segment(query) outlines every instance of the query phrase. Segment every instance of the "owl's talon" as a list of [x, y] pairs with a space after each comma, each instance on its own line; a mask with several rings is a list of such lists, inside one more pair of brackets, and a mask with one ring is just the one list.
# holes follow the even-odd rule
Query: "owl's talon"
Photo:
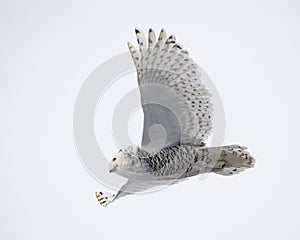
[[100, 204], [101, 205], [104, 207], [105, 207], [110, 203], [111, 203], [112, 200], [114, 195], [111, 195], [107, 193], [99, 192], [95, 192], [96, 197], [98, 201]]

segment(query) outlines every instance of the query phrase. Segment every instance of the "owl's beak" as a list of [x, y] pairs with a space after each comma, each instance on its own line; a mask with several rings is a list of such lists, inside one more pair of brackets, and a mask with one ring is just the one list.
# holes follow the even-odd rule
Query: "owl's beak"
[[116, 165], [114, 166], [111, 165], [109, 169], [110, 174], [111, 173], [115, 171], [116, 167]]

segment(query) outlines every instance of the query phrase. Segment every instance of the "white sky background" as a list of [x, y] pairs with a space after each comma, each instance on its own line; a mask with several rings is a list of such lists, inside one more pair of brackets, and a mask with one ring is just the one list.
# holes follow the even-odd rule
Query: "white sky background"
[[[0, 193], [0, 239], [195, 239], [299, 239], [299, 217], [300, 211], [299, 178], [299, 103], [300, 1], [213, 1], [127, 1], [123, 3], [94, 1], [0, 1], [0, 106], [1, 111], [0, 128]], [[74, 144], [72, 129], [72, 116], [76, 97], [82, 84], [90, 73], [105, 60], [127, 50], [127, 41], [135, 43], [134, 26], [139, 27], [145, 31], [151, 26], [158, 32], [162, 26], [188, 49], [192, 57], [210, 75], [222, 98], [226, 115], [226, 144], [239, 143], [247, 146], [258, 162], [255, 168], [233, 177], [223, 177], [211, 174], [203, 180], [194, 179], [155, 193], [121, 199], [107, 208], [99, 207], [93, 193], [104, 188], [88, 174], [78, 158]], [[111, 134], [97, 133], [97, 137], [111, 141]], [[107, 144], [108, 152], [115, 152], [115, 146]], [[113, 94], [123, 95], [123, 90]], [[137, 83], [133, 76], [132, 86]], [[110, 106], [101, 110], [108, 111]]]

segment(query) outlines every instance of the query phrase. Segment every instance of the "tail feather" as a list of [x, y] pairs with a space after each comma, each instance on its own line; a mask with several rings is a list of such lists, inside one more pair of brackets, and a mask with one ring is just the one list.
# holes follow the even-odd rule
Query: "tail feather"
[[214, 173], [226, 176], [237, 174], [249, 168], [252, 168], [255, 164], [255, 160], [253, 156], [248, 152], [246, 150], [247, 148], [242, 146], [236, 145], [233, 145], [229, 146], [224, 146], [222, 149], [221, 155], [212, 170]]

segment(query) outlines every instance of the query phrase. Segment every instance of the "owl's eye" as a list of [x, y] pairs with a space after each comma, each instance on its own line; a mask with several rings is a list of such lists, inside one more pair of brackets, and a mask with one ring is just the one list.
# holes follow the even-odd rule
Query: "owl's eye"
[[113, 158], [112, 161], [115, 161], [116, 159], [117, 158]]

